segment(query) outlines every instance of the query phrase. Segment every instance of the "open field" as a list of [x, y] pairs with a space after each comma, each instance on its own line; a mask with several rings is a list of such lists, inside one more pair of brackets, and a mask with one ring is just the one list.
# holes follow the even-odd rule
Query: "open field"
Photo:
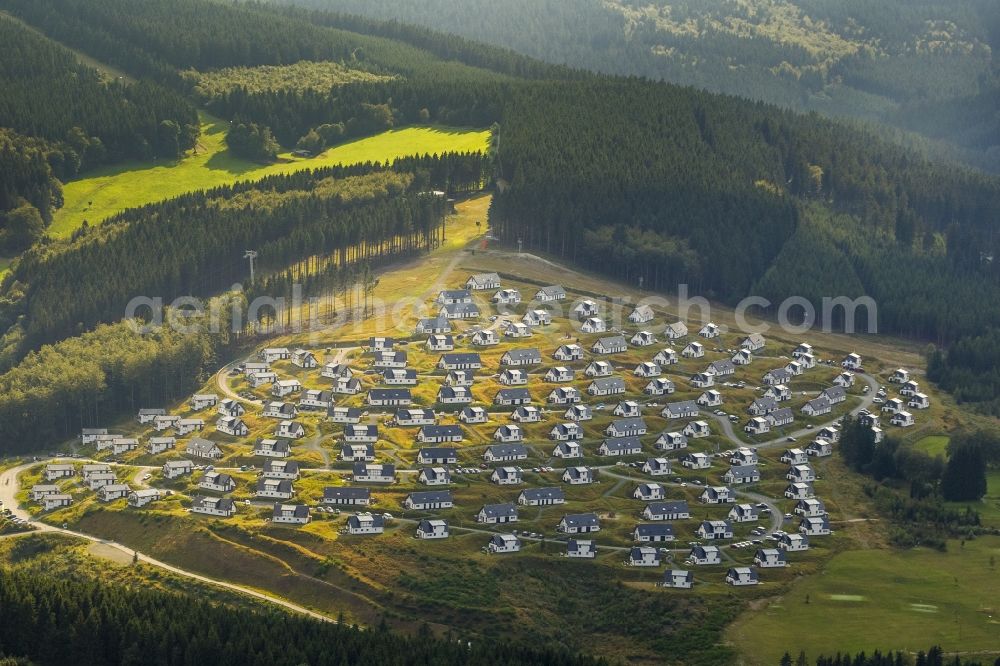
[[159, 164], [154, 162], [128, 163], [93, 171], [87, 177], [64, 184], [64, 206], [56, 212], [49, 233], [57, 237], [67, 237], [85, 221], [92, 225], [127, 208], [136, 207], [193, 191], [307, 169], [372, 161], [385, 161], [416, 154], [477, 151], [485, 149], [488, 131], [441, 127], [410, 127], [391, 130], [378, 135], [342, 144], [312, 158], [296, 158], [287, 153], [280, 155], [277, 164], [263, 165], [232, 157], [225, 148], [224, 140], [227, 123], [202, 112], [202, 133], [196, 150], [178, 162]]
[[914, 442], [913, 446], [917, 449], [931, 456], [941, 456], [946, 457], [947, 453], [947, 448], [950, 438], [945, 435], [928, 435]]
[[1000, 560], [1000, 537], [989, 536], [966, 542], [949, 541], [947, 554], [921, 548], [898, 552], [879, 550], [846, 551], [831, 558], [820, 575], [798, 579], [783, 595], [759, 610], [749, 611], [728, 630], [728, 637], [745, 657], [745, 664], [776, 664], [785, 650], [794, 655], [804, 648], [810, 658], [826, 653], [898, 649], [908, 651], [924, 650], [936, 644], [966, 652], [982, 651], [1000, 655], [1000, 575], [990, 559]]

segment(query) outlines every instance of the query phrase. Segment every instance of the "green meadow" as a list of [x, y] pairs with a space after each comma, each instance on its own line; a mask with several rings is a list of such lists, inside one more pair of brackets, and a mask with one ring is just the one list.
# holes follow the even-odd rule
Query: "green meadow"
[[343, 144], [310, 158], [296, 158], [288, 153], [280, 155], [277, 163], [264, 165], [232, 157], [226, 149], [224, 139], [227, 122], [202, 113], [202, 133], [198, 146], [183, 159], [171, 163], [133, 162], [93, 171], [87, 177], [64, 184], [64, 205], [56, 214], [48, 232], [55, 237], [67, 237], [86, 222], [92, 225], [123, 210], [174, 197], [188, 192], [307, 169], [371, 161], [384, 161], [412, 155], [451, 152], [481, 151], [487, 147], [488, 131], [464, 128], [436, 127], [408, 127], [390, 130], [377, 135]]
[[799, 579], [786, 593], [769, 604], [746, 613], [729, 631], [729, 638], [748, 664], [777, 664], [785, 650], [794, 656], [803, 648], [812, 660], [821, 654], [894, 649], [916, 651], [937, 644], [949, 649], [1000, 655], [1000, 537], [988, 536], [965, 542], [949, 541], [947, 553], [919, 548], [906, 551], [864, 550], [842, 552], [831, 559], [820, 574]]

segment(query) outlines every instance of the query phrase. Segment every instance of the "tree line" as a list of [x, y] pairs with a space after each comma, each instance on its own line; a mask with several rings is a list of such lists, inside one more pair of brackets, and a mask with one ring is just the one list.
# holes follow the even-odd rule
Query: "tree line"
[[504, 643], [480, 641], [469, 643], [452, 636], [435, 638], [426, 626], [412, 637], [394, 633], [383, 626], [367, 629], [301, 617], [266, 608], [254, 609], [233, 608], [186, 596], [160, 591], [46, 577], [2, 570], [0, 574], [0, 655], [26, 659], [43, 666], [72, 663], [87, 666], [157, 664], [183, 666], [211, 663], [221, 666], [285, 665], [340, 666], [347, 663], [363, 666], [439, 664], [445, 666], [488, 663], [500, 665], [545, 664], [552, 666], [595, 666], [606, 662], [560, 650], [516, 646]]
[[941, 646], [933, 646], [928, 651], [920, 650], [913, 659], [909, 653], [897, 651], [882, 652], [877, 650], [870, 654], [863, 651], [855, 654], [845, 653], [838, 653], [832, 656], [818, 656], [814, 662], [809, 661], [804, 651], [794, 658], [787, 651], [780, 660], [778, 666], [808, 666], [813, 663], [818, 666], [1000, 666], [1000, 659], [983, 661], [976, 658], [969, 658], [959, 655], [947, 656]]
[[889, 534], [894, 543], [901, 546], [924, 545], [944, 549], [948, 538], [963, 536], [980, 525], [980, 515], [972, 507], [956, 507], [945, 502], [976, 502], [986, 494], [988, 466], [1000, 464], [1000, 436], [989, 431], [960, 432], [953, 434], [949, 443], [947, 458], [930, 455], [889, 436], [876, 443], [873, 431], [852, 415], [844, 419], [838, 450], [845, 464], [854, 471], [870, 476], [876, 483], [865, 485], [864, 491], [872, 500], [879, 511], [890, 516], [895, 523]]
[[[24, 351], [123, 317], [127, 303], [135, 296], [162, 297], [165, 303], [180, 295], [206, 295], [225, 289], [246, 277], [245, 249], [252, 248], [259, 252], [260, 266], [278, 269], [310, 256], [321, 256], [362, 247], [361, 260], [393, 252], [399, 247], [394, 239], [407, 238], [406, 247], [427, 248], [435, 244], [446, 207], [443, 198], [420, 195], [431, 188], [463, 188], [481, 185], [483, 157], [477, 154], [400, 161], [398, 170], [370, 164], [311, 171], [185, 195], [176, 199], [127, 211], [79, 233], [69, 244], [38, 245], [24, 256], [6, 280], [9, 299], [0, 305], [0, 318], [8, 329], [8, 359], [16, 360]], [[438, 161], [452, 165], [469, 163], [465, 168], [443, 168]]]
[[0, 101], [0, 125], [22, 134], [45, 139], [59, 146], [63, 158], [57, 165], [57, 174], [62, 180], [76, 175], [79, 171], [124, 159], [175, 158], [193, 146], [199, 131], [197, 115], [193, 106], [178, 93], [148, 81], [131, 82], [115, 79], [79, 62], [73, 53], [12, 18], [2, 18], [0, 22], [0, 83], [5, 93]]

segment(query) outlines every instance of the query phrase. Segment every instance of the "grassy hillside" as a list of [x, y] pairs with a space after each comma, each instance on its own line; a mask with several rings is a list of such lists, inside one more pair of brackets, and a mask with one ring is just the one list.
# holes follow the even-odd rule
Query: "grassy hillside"
[[940, 141], [933, 150], [998, 170], [996, 119], [992, 116], [997, 92], [997, 12], [989, 0], [851, 2], [847, 0], [511, 0], [467, 0], [457, 12], [450, 0], [281, 0], [285, 2], [388, 20], [399, 20], [501, 46], [550, 62], [615, 74], [639, 75], [767, 101], [796, 109], [883, 122]]
[[49, 231], [54, 236], [67, 237], [84, 223], [94, 224], [122, 210], [178, 196], [186, 192], [312, 168], [372, 161], [382, 162], [410, 155], [434, 154], [484, 150], [489, 131], [440, 127], [410, 127], [393, 130], [338, 146], [312, 158], [295, 158], [286, 153], [275, 164], [263, 165], [236, 158], [229, 154], [224, 145], [226, 122], [202, 112], [202, 133], [197, 149], [178, 162], [162, 164], [154, 162], [132, 163], [95, 172], [88, 177], [67, 183], [64, 187], [65, 204], [56, 214]]

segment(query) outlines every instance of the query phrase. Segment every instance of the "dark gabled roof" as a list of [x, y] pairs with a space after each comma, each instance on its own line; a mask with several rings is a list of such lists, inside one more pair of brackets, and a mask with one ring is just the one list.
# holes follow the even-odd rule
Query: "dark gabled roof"
[[295, 474], [299, 472], [299, 462], [288, 460], [270, 460], [270, 459], [264, 462], [264, 471], [265, 473], [276, 470], [274, 468], [279, 468], [284, 473]]
[[292, 492], [293, 488], [292, 480], [283, 480], [263, 478], [259, 478], [256, 483], [256, 489], [259, 491], [270, 485], [275, 485], [280, 492]]
[[452, 502], [452, 495], [450, 490], [441, 490], [437, 491], [431, 491], [411, 492], [408, 496], [413, 503], [422, 504], [448, 502]]
[[568, 525], [577, 526], [595, 526], [599, 525], [599, 521], [598, 516], [594, 513], [585, 513], [581, 514], [568, 514], [564, 515], [561, 522], [564, 522]]
[[518, 348], [508, 350], [504, 355], [516, 360], [527, 360], [525, 359], [534, 360], [541, 360], [541, 352], [536, 348]]
[[304, 505], [292, 505], [279, 503], [275, 503], [273, 507], [273, 516], [278, 516], [283, 514], [284, 510], [289, 508], [292, 509], [293, 515], [297, 518], [305, 518], [309, 516], [309, 507]]
[[651, 502], [646, 505], [651, 511], [653, 513], [686, 513], [690, 511], [686, 500], [673, 500], [671, 501]]
[[612, 421], [609, 427], [614, 427], [619, 430], [625, 429], [646, 428], [646, 423], [642, 417], [630, 417], [626, 418], [622, 418]]
[[627, 437], [611, 438], [604, 439], [601, 445], [611, 450], [624, 450], [641, 449], [641, 443], [638, 437], [632, 436]]
[[447, 354], [442, 354], [441, 359], [444, 363], [451, 365], [456, 364], [467, 364], [476, 363], [481, 364], [481, 356], [477, 353], [445, 353]]
[[488, 517], [515, 516], [517, 515], [517, 507], [512, 503], [504, 503], [500, 504], [487, 504], [482, 506], [480, 513], [484, 514]]
[[593, 386], [600, 390], [623, 387], [625, 386], [624, 380], [620, 377], [601, 377], [599, 378], [595, 378], [592, 382]]
[[496, 444], [487, 447], [487, 450], [496, 456], [503, 456], [527, 454], [527, 448], [521, 444]]
[[642, 523], [635, 526], [634, 533], [640, 536], [672, 536], [674, 532], [673, 526], [667, 523]]
[[595, 345], [600, 345], [603, 347], [617, 347], [628, 346], [623, 335], [615, 335], [613, 336], [601, 337], [596, 341]]
[[424, 447], [419, 450], [418, 455], [420, 457], [430, 457], [434, 458], [451, 457], [455, 457], [457, 454], [457, 449], [453, 447]]
[[433, 410], [429, 409], [415, 408], [401, 408], [396, 410], [395, 417], [398, 420], [407, 420], [415, 418], [434, 418], [435, 414]]
[[409, 389], [401, 388], [372, 388], [369, 392], [369, 398], [374, 398], [379, 400], [394, 399], [411, 399], [411, 393]]
[[339, 499], [369, 499], [371, 493], [369, 488], [363, 487], [328, 487], [324, 487], [324, 500]]
[[531, 488], [523, 490], [521, 494], [528, 500], [562, 499], [565, 499], [565, 495], [562, 489], [557, 487], [549, 487], [545, 488]]
[[358, 462], [353, 465], [353, 473], [356, 475], [366, 475], [369, 468], [381, 468], [381, 476], [391, 476], [395, 474], [395, 464], [380, 464], [382, 465], [360, 462]]
[[420, 432], [428, 436], [453, 436], [457, 435], [461, 436], [463, 432], [461, 426], [454, 424], [448, 424], [446, 425], [425, 425], [420, 427]]
[[512, 399], [529, 399], [531, 398], [529, 390], [525, 388], [507, 388], [505, 389], [500, 389], [497, 394], [497, 398]]

